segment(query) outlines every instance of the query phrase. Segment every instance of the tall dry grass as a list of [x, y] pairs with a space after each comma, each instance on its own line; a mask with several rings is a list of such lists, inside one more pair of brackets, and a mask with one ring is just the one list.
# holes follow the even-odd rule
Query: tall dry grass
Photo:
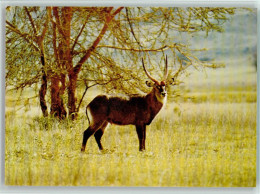
[[80, 153], [82, 134], [88, 124], [85, 115], [75, 121], [66, 120], [61, 122], [51, 118], [44, 118], [37, 116], [16, 116], [6, 113], [5, 181], [6, 185], [67, 185], [108, 186], [202, 186], [211, 187], [222, 186], [227, 187], [238, 186], [255, 187], [256, 175], [256, 103], [182, 103], [178, 105], [171, 102], [166, 107], [148, 128], [147, 133], [146, 152], [139, 152], [137, 135], [133, 126], [110, 126], [103, 136], [102, 141], [106, 151], [100, 152], [93, 137], [89, 139], [85, 153]]

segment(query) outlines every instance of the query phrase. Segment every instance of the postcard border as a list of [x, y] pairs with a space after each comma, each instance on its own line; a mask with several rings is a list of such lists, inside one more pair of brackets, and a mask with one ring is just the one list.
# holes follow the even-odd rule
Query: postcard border
[[[73, 1], [69, 0], [27, 0], [13, 1], [2, 0], [0, 3], [0, 22], [1, 26], [0, 35], [1, 39], [0, 52], [0, 59], [1, 63], [0, 70], [0, 111], [1, 109], [0, 122], [1, 129], [0, 133], [1, 137], [0, 142], [1, 142], [0, 149], [0, 164], [1, 168], [0, 183], [0, 193], [72, 193], [76, 192], [93, 193], [108, 193], [106, 192], [115, 193], [130, 193], [134, 192], [139, 193], [174, 193], [179, 194], [186, 193], [199, 194], [202, 192], [210, 193], [233, 194], [253, 194], [260, 193], [260, 184], [259, 175], [260, 171], [259, 166], [259, 114], [260, 107], [258, 100], [257, 104], [257, 180], [257, 184], [255, 188], [246, 188], [242, 187], [236, 188], [214, 188], [174, 187], [47, 187], [28, 187], [14, 186], [10, 187], [4, 185], [4, 166], [5, 158], [4, 160], [5, 148], [5, 94], [5, 50], [5, 7], [9, 5], [16, 5], [20, 6], [25, 5], [35, 5], [39, 6], [56, 5], [93, 6], [118, 6], [120, 5], [131, 6], [202, 6], [243, 7], [244, 6], [258, 9], [257, 28], [259, 29], [259, 16], [260, 0], [253, 1], [241, 0], [237, 1], [225, 0], [214, 1], [210, 0], [199, 1], [193, 0], [186, 1], [176, 0], [174, 2], [171, 0], [145, 0], [141, 1], [135, 0], [113, 0], [109, 1], [101, 0], [84, 0], [86, 1], [78, 0]], [[259, 100], [260, 73], [258, 70], [257, 75], [257, 95]], [[259, 61], [259, 48], [257, 60]], [[257, 64], [259, 70], [260, 65]], [[259, 36], [259, 30], [258, 31], [258, 38]], [[259, 37], [258, 39], [258, 45], [259, 43]]]

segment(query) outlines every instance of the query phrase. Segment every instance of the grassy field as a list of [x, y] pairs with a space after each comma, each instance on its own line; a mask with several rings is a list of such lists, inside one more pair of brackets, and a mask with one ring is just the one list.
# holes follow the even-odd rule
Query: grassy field
[[[210, 72], [209, 77], [197, 79], [201, 74], [191, 75], [185, 86], [186, 94], [177, 102], [169, 96], [168, 103], [148, 128], [145, 152], [138, 152], [138, 140], [134, 126], [120, 126], [112, 125], [106, 131], [102, 139], [106, 151], [100, 152], [94, 138], [89, 139], [85, 153], [80, 153], [83, 131], [89, 126], [84, 112], [76, 121], [67, 120], [60, 122], [51, 118], [42, 118], [38, 107], [31, 106], [26, 109], [18, 109], [19, 105], [12, 102], [13, 94], [7, 93], [6, 100], [5, 172], [5, 184], [13, 185], [88, 186], [172, 186], [235, 187], [239, 186], [252, 187], [256, 185], [256, 75], [252, 69], [248, 72], [243, 69], [232, 72], [233, 76], [227, 78], [225, 69]], [[221, 75], [220, 83], [213, 79]], [[243, 72], [243, 79], [237, 76], [239, 72]], [[89, 102], [92, 96], [90, 96], [85, 103]], [[242, 80], [243, 84], [238, 82]]]

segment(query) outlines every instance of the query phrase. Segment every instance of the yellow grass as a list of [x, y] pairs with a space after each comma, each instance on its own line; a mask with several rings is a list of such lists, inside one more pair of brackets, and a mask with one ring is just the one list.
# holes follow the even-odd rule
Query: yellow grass
[[15, 118], [13, 114], [7, 114], [6, 119], [5, 182], [8, 185], [77, 185], [100, 186], [205, 186], [209, 187], [222, 186], [226, 187], [239, 186], [245, 186], [250, 187], [255, 186], [256, 176], [256, 103], [202, 103], [198, 104], [190, 103], [184, 103], [180, 105], [172, 104], [168, 105], [148, 128], [147, 133], [146, 151], [141, 154], [138, 150], [138, 141], [134, 126], [110, 126], [104, 135], [102, 141], [106, 151], [100, 152], [93, 137], [88, 141], [86, 153], [81, 154], [80, 149], [82, 138], [82, 133], [87, 126], [86, 116], [72, 122], [68, 120], [61, 122], [51, 119], [45, 119], [36, 116]]

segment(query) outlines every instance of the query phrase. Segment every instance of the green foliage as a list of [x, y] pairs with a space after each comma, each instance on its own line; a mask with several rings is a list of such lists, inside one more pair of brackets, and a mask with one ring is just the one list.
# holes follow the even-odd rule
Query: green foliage
[[[194, 8], [189, 7], [185, 8], [177, 7], [128, 7], [120, 12], [109, 25], [108, 29], [86, 63], [83, 66], [78, 78], [78, 85], [84, 84], [87, 80], [89, 86], [99, 85], [108, 92], [134, 93], [147, 90], [140, 84], [146, 78], [141, 66], [141, 57], [147, 58], [149, 62], [153, 61], [150, 69], [159, 74], [162, 70], [164, 56], [167, 52], [170, 61], [175, 61], [169, 65], [172, 73], [170, 77], [175, 75], [176, 81], [178, 75], [182, 73], [186, 68], [181, 68], [181, 63], [193, 66], [197, 68], [203, 63], [196, 57], [185, 37], [180, 36], [180, 33], [190, 35], [196, 32], [200, 32], [221, 31], [223, 23], [229, 19], [229, 15], [233, 15], [236, 8], [208, 8], [204, 7]], [[41, 83], [42, 69], [50, 77], [58, 73], [62, 73], [67, 77], [69, 73], [68, 70], [76, 66], [82, 58], [89, 50], [97, 38], [106, 20], [109, 8], [103, 7], [72, 7], [72, 19], [69, 26], [59, 26], [59, 22], [66, 21], [61, 12], [65, 10], [61, 7], [58, 9], [60, 14], [60, 21], [55, 17], [52, 9], [48, 14], [48, 8], [44, 7], [20, 7], [16, 6], [7, 8], [6, 17], [6, 86], [18, 89]], [[70, 42], [71, 61], [60, 61], [55, 50], [55, 44], [59, 53], [64, 53], [67, 48], [60, 47], [62, 40], [67, 38]], [[43, 52], [45, 59], [45, 65], [42, 65], [40, 56]], [[70, 38], [66, 37], [62, 31], [70, 30]], [[178, 60], [180, 55], [184, 57]], [[46, 34], [42, 32], [46, 30]]]

